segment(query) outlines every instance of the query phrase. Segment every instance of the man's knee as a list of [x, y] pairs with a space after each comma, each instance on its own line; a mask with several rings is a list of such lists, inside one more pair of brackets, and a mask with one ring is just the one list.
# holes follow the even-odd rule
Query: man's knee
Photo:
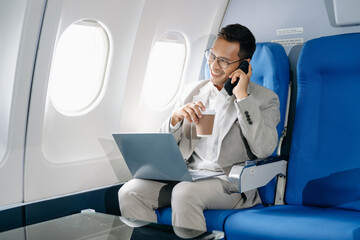
[[172, 207], [172, 222], [174, 226], [178, 226], [186, 228], [197, 229], [202, 231], [206, 229], [205, 219], [203, 213], [204, 207], [199, 196], [199, 190], [197, 185], [191, 182], [181, 182], [176, 185], [173, 190], [172, 195], [171, 203]]
[[119, 189], [118, 194], [118, 198], [120, 206], [120, 208], [124, 207], [126, 205], [130, 204], [134, 202], [133, 199], [135, 195], [135, 193], [139, 190], [137, 189], [140, 183], [139, 179], [132, 179], [126, 183]]
[[199, 204], [199, 200], [196, 196], [196, 188], [194, 188], [194, 185], [190, 182], [179, 182], [174, 188], [172, 192], [172, 196], [171, 201], [172, 206], [175, 207], [179, 205], [194, 205]]

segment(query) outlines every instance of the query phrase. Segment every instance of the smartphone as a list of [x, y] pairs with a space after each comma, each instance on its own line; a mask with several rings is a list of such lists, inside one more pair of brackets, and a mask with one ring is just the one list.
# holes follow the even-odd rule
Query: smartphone
[[[239, 80], [239, 78], [233, 83], [235, 84], [231, 84], [231, 78], [229, 78], [224, 85], [224, 87], [228, 94], [231, 96], [233, 95], [233, 88], [238, 84]], [[248, 73], [249, 63], [248, 61], [244, 60], [237, 69], [241, 69], [246, 75]]]

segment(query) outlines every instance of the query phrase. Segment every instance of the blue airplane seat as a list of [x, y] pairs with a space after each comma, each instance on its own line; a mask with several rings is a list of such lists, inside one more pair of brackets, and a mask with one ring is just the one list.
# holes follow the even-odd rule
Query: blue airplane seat
[[[279, 137], [284, 127], [289, 83], [289, 65], [288, 58], [283, 47], [276, 43], [257, 43], [257, 47], [251, 62], [253, 70], [251, 81], [269, 88], [278, 94], [280, 101], [280, 105], [281, 121], [278, 126]], [[236, 210], [232, 209], [230, 210], [205, 210], [204, 213], [208, 231], [217, 230], [224, 230], [223, 226], [227, 216], [243, 210]], [[273, 204], [275, 196], [276, 177], [265, 186], [258, 189], [264, 205], [268, 205]], [[158, 222], [164, 224], [171, 225], [171, 208], [162, 208], [157, 211]], [[206, 80], [210, 78], [209, 68], [206, 63], [205, 76]], [[262, 205], [258, 205], [253, 208], [260, 208], [265, 207]]]
[[360, 101], [360, 33], [353, 33], [313, 39], [304, 44], [298, 60], [297, 73], [297, 92], [296, 109], [292, 139], [292, 144], [289, 158], [285, 199], [287, 205], [269, 207], [261, 209], [253, 209], [234, 214], [226, 219], [225, 228], [227, 239], [275, 239], [279, 240], [284, 239], [360, 239], [360, 173], [360, 127], [358, 123], [360, 118], [360, 109], [357, 105]]

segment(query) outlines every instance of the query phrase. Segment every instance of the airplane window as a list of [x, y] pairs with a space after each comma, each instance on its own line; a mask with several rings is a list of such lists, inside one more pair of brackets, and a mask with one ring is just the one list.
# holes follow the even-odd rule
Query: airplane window
[[91, 106], [98, 97], [104, 84], [105, 71], [108, 59], [109, 51], [109, 38], [107, 32], [98, 22], [90, 20], [82, 20], [71, 25], [64, 31], [59, 40], [56, 48], [51, 71], [49, 85], [50, 83], [50, 97], [57, 110], [65, 114], [75, 114], [81, 112]]
[[175, 97], [179, 87], [182, 76], [186, 55], [186, 45], [184, 37], [180, 34], [176, 32], [169, 32], [156, 41], [152, 49], [147, 66], [143, 90], [143, 95], [145, 102], [149, 107], [157, 109], [162, 108], [169, 104], [174, 97]]

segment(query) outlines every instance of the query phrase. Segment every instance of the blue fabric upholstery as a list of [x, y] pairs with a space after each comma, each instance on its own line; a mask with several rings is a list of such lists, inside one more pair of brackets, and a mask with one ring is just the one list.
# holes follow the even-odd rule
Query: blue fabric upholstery
[[[226, 218], [232, 214], [242, 211], [243, 210], [235, 209], [222, 210], [218, 209], [220, 210], [205, 210], [204, 213], [205, 218], [206, 222], [206, 226], [208, 231], [219, 230], [224, 231], [224, 225]], [[162, 208], [157, 211], [156, 211], [158, 219], [158, 223], [168, 225], [172, 225], [171, 216], [172, 211], [171, 208]], [[264, 207], [260, 204], [255, 206], [251, 209], [257, 209], [262, 208]]]
[[[284, 123], [286, 114], [286, 110], [289, 82], [289, 63], [288, 58], [284, 49], [280, 44], [274, 43], [267, 42], [263, 43], [257, 43], [255, 52], [251, 60], [252, 72], [251, 81], [270, 89], [274, 91], [278, 95], [280, 103], [280, 121], [277, 127], [278, 135], [279, 139], [284, 128]], [[258, 189], [263, 203], [267, 205], [274, 203], [275, 195], [276, 178], [275, 178], [265, 186]], [[271, 155], [276, 155], [276, 151]]]
[[354, 212], [336, 209], [289, 205], [275, 206], [259, 209], [251, 209], [229, 216], [225, 226], [226, 239], [229, 240], [241, 239], [252, 240], [258, 239], [259, 240], [269, 239], [274, 240], [296, 239], [301, 240], [335, 240], [360, 239], [360, 212]]
[[279, 138], [284, 128], [284, 124], [286, 112], [287, 99], [288, 95], [289, 79], [289, 63], [288, 58], [284, 49], [280, 44], [267, 42], [265, 43], [257, 43], [256, 50], [251, 61], [252, 68], [253, 68], [252, 72], [251, 81], [263, 86], [274, 91], [278, 95], [280, 103], [280, 122], [277, 127], [278, 134]]
[[[284, 126], [284, 122], [286, 111], [289, 81], [289, 64], [287, 56], [284, 49], [281, 45], [274, 43], [258, 43], [253, 57], [251, 61], [253, 73], [251, 80], [258, 84], [259, 84], [271, 89], [278, 94], [280, 101], [281, 122], [279, 124], [277, 129], [280, 136]], [[223, 225], [225, 220], [229, 215], [242, 210], [206, 210], [204, 213], [208, 230], [223, 230]], [[276, 179], [274, 178], [268, 185], [258, 189], [263, 203], [266, 204], [272, 204], [275, 197], [275, 191]], [[158, 222], [165, 224], [171, 225], [171, 208], [164, 208], [157, 210]], [[205, 74], [205, 78], [209, 79], [210, 75], [208, 67], [206, 63]]]
[[288, 178], [285, 199], [288, 205], [282, 206], [274, 206], [257, 210], [250, 210], [232, 215], [226, 220], [225, 227], [227, 239], [360, 239], [360, 153], [358, 149], [360, 145], [360, 109], [357, 105], [360, 101], [360, 33], [354, 33], [320, 38], [308, 41], [303, 47], [298, 62], [297, 94], [296, 111], [288, 169]]

